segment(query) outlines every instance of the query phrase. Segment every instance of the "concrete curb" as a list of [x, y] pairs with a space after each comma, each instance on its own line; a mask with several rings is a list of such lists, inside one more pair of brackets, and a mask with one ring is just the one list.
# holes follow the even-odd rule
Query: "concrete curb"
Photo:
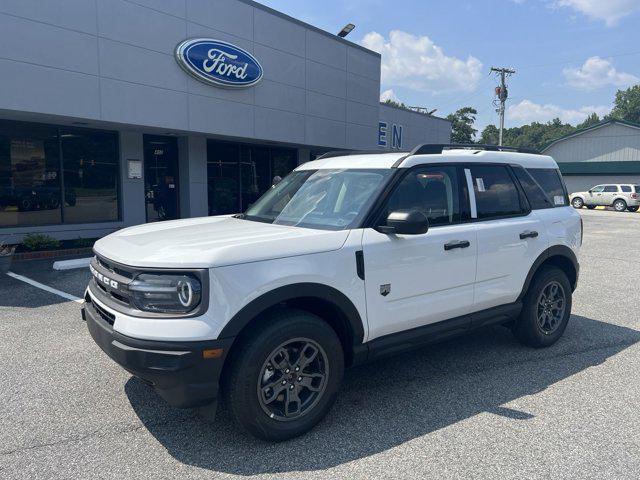
[[89, 266], [91, 260], [91, 256], [87, 258], [83, 258], [68, 260], [63, 260], [54, 262], [53, 267], [54, 270], [69, 270], [74, 269], [85, 268]]

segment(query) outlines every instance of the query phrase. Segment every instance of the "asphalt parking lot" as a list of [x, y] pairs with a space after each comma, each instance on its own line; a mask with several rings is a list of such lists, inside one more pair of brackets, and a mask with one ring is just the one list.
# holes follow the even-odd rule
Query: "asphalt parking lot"
[[[573, 315], [563, 339], [548, 350], [522, 348], [505, 328], [497, 327], [419, 351], [347, 371], [340, 398], [326, 419], [308, 435], [280, 444], [263, 443], [239, 431], [221, 411], [215, 421], [204, 421], [196, 410], [176, 410], [166, 406], [154, 392], [110, 361], [92, 341], [79, 315], [80, 305], [2, 274], [0, 280], [0, 478], [220, 478], [238, 476], [295, 478], [640, 478], [640, 215], [607, 211], [583, 211], [585, 234], [579, 287], [574, 296]], [[14, 272], [79, 297], [89, 277], [88, 271], [52, 272], [50, 260], [15, 264]]]

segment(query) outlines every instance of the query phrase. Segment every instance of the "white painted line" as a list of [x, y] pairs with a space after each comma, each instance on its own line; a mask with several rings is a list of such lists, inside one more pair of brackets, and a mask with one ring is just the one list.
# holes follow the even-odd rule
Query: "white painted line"
[[83, 299], [59, 290], [53, 288], [31, 279], [15, 273], [11, 272], [7, 272], [7, 276], [8, 275], [18, 280], [26, 283], [31, 285], [35, 287], [46, 291], [77, 303], [84, 303]]
[[68, 260], [55, 261], [53, 264], [53, 269], [58, 271], [63, 270], [68, 270], [88, 267], [91, 261], [92, 257], [83, 258]]

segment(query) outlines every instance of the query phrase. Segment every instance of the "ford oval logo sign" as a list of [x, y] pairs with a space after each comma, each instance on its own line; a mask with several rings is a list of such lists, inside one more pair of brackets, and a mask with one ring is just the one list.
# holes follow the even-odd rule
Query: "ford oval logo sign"
[[175, 54], [177, 62], [185, 71], [197, 79], [206, 83], [227, 87], [248, 87], [256, 84], [261, 80], [263, 73], [262, 66], [250, 53], [241, 48], [226, 42], [205, 38], [197, 38], [183, 41], [176, 47]]

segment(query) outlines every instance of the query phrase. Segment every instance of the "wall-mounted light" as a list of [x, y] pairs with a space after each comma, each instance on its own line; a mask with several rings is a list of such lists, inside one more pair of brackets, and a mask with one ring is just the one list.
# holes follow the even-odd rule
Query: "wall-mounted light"
[[354, 30], [355, 26], [354, 24], [350, 23], [346, 25], [342, 28], [342, 29], [337, 35], [342, 38], [346, 37], [350, 32]]

